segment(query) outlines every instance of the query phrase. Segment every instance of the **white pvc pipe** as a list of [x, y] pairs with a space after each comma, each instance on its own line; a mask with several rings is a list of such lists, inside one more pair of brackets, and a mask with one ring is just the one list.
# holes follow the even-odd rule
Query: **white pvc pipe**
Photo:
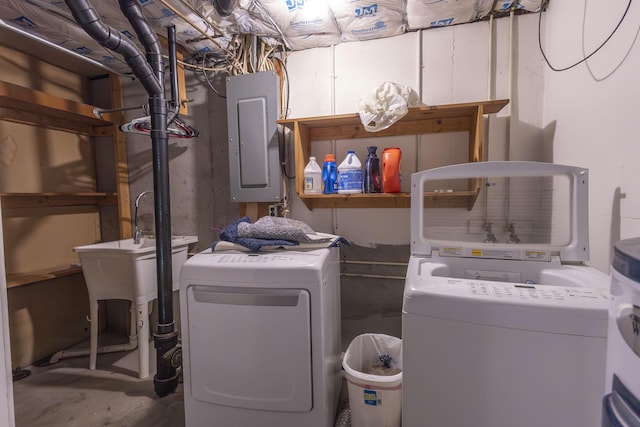
[[[417, 74], [418, 80], [418, 93], [421, 104], [422, 102], [423, 94], [423, 90], [422, 86], [423, 82], [423, 71], [424, 63], [423, 65], [422, 46], [423, 48], [422, 39], [422, 29], [417, 30], [418, 44], [418, 52], [417, 50], [418, 64]], [[420, 172], [420, 161], [422, 157], [421, 154], [422, 150], [421, 135], [417, 134], [415, 137], [415, 147], [416, 151], [415, 162], [415, 170]]]
[[[336, 76], [335, 46], [336, 45], [332, 45], [330, 49], [331, 55], [330, 53], [331, 79], [331, 115], [335, 115], [336, 90], [335, 86]], [[336, 207], [331, 209], [332, 221], [332, 234], [338, 234], [338, 228], [337, 211]], [[336, 152], [336, 140], [332, 139], [331, 145], [331, 149], [334, 154], [338, 154]], [[336, 155], [336, 168], [339, 163], [338, 156]]]
[[513, 91], [512, 84], [513, 86], [513, 65], [514, 57], [513, 52], [514, 48], [513, 44], [514, 24], [514, 7], [511, 8], [509, 20], [509, 47], [508, 56], [509, 54], [508, 63], [508, 96], [509, 102], [508, 106], [509, 110], [508, 129], [508, 137], [505, 146], [505, 160], [511, 160], [510, 150], [512, 129], [512, 109], [513, 101], [512, 97]]
[[370, 265], [398, 266], [403, 267], [407, 267], [409, 263], [405, 262], [399, 262], [377, 261], [372, 261], [352, 260], [344, 260], [340, 263], [347, 264]]
[[[488, 51], [488, 89], [488, 100], [492, 100], [494, 96], [494, 84], [493, 86], [495, 70], [493, 66], [493, 54], [494, 56], [493, 47], [493, 43], [494, 37], [493, 33], [494, 29], [494, 16], [492, 12], [489, 19], [489, 28]], [[489, 119], [491, 116], [489, 114]]]

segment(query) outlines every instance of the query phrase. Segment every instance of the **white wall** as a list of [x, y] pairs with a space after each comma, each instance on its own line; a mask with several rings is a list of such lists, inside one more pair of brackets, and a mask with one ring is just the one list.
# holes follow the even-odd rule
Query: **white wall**
[[[290, 55], [287, 63], [291, 94], [288, 117], [305, 117], [358, 112], [358, 100], [386, 80], [412, 87], [419, 93], [424, 104], [433, 105], [511, 98], [512, 102], [501, 112], [485, 122], [489, 137], [486, 141], [488, 159], [544, 160], [542, 137], [542, 113], [544, 74], [543, 63], [537, 47], [537, 14], [518, 17], [470, 24], [409, 33], [395, 37], [296, 52]], [[310, 212], [294, 194], [292, 216], [310, 224], [313, 228], [342, 235], [357, 245], [372, 246], [378, 244], [405, 245], [410, 242], [409, 209], [318, 209]], [[355, 146], [357, 154], [364, 163], [367, 145], [389, 146], [396, 145], [402, 148], [403, 191], [409, 191], [410, 173], [446, 164], [466, 162], [468, 136], [464, 133], [352, 141], [326, 141], [312, 144], [312, 154], [321, 160], [326, 152], [335, 152], [338, 163], [344, 158], [347, 149]], [[515, 55], [509, 55], [513, 44]]]
[[[0, 220], [0, 344], [0, 384], [0, 426], [5, 426], [10, 427], [15, 426], [14, 406], [12, 376], [11, 367], [11, 358], [8, 315], [7, 290], [5, 264], [2, 222]], [[0, 214], [2, 209], [0, 205]]]
[[[590, 172], [589, 214], [590, 218], [591, 265], [608, 272], [614, 241], [640, 235], [640, 169], [638, 165], [640, 146], [637, 135], [640, 92], [638, 77], [640, 73], [640, 50], [636, 39], [640, 25], [640, 5], [633, 3], [625, 20], [618, 31], [604, 47], [585, 63], [564, 72], [555, 72], [545, 67], [545, 95], [544, 108], [545, 144], [552, 152], [552, 160], [557, 163], [572, 164], [588, 168]], [[627, 0], [614, 0], [606, 2], [586, 2], [582, 0], [553, 1], [543, 27], [546, 54], [553, 66], [559, 68], [570, 65], [594, 50], [603, 42], [618, 22], [627, 4]]]

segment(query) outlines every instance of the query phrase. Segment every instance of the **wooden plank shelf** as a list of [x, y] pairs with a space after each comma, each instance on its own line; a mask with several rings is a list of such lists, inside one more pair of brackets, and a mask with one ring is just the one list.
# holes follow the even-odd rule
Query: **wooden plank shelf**
[[[293, 131], [295, 153], [296, 193], [309, 209], [322, 208], [410, 208], [410, 194], [406, 193], [353, 194], [347, 195], [304, 195], [304, 168], [311, 154], [311, 141], [322, 141], [340, 139], [352, 139], [467, 131], [469, 135], [468, 162], [482, 162], [483, 115], [498, 113], [510, 100], [503, 99], [479, 102], [419, 107], [411, 108], [405, 116], [387, 129], [377, 132], [366, 132], [357, 113], [349, 114], [277, 120], [279, 124]], [[440, 207], [463, 207], [471, 209], [479, 191], [471, 182], [468, 191], [458, 191], [451, 193], [425, 193], [425, 206]]]
[[2, 81], [0, 81], [0, 120], [8, 121], [61, 131], [84, 134], [92, 136], [112, 136], [114, 132], [114, 127], [111, 121], [96, 117], [93, 106], [78, 102], [61, 98], [50, 94]]
[[406, 208], [410, 207], [410, 193], [378, 193], [374, 194], [368, 193], [362, 193], [360, 194], [327, 194], [299, 195], [300, 199], [311, 209], [320, 208], [386, 208], [391, 207], [402, 208]]
[[[409, 208], [411, 205], [411, 197], [410, 193], [362, 193], [360, 194], [334, 194], [328, 195], [322, 194], [308, 195], [299, 195], [300, 199], [311, 209], [320, 208]], [[449, 207], [472, 209], [480, 190], [472, 190], [470, 191], [458, 191], [449, 193], [443, 192], [426, 192], [424, 195], [425, 199], [424, 204], [425, 207], [440, 207], [442, 208]]]
[[30, 208], [53, 207], [69, 206], [118, 205], [118, 197], [116, 193], [93, 192], [94, 193], [0, 193], [3, 208]]
[[10, 288], [44, 281], [75, 274], [82, 273], [82, 268], [77, 265], [68, 265], [66, 266], [54, 267], [50, 269], [41, 270], [32, 272], [16, 274], [8, 274], [6, 279], [7, 283], [7, 288]]

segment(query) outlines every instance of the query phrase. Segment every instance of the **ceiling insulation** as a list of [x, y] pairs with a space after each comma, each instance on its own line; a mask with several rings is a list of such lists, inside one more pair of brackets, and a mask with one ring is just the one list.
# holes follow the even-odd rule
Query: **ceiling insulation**
[[[339, 43], [374, 39], [393, 36], [416, 30], [471, 22], [485, 18], [495, 12], [500, 13], [511, 10], [536, 12], [546, 0], [300, 0], [138, 0], [144, 14], [156, 32], [166, 38], [166, 26], [175, 25], [178, 43], [198, 61], [234, 62], [242, 40], [249, 34], [261, 47], [267, 46], [272, 50], [297, 50], [335, 45]], [[129, 69], [124, 61], [94, 41], [77, 25], [63, 0], [0, 0], [0, 18], [5, 24], [42, 39], [122, 73], [128, 73]], [[93, 0], [92, 5], [100, 15], [104, 23], [119, 31], [137, 43], [135, 33], [121, 12], [117, 0]]]

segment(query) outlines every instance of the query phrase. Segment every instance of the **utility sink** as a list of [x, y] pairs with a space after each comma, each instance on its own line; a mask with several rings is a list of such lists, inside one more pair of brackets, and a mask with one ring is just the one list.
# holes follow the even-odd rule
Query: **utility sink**
[[[95, 369], [98, 327], [97, 322], [98, 300], [119, 299], [132, 301], [132, 308], [135, 307], [136, 312], [137, 338], [136, 329], [132, 330], [132, 341], [137, 339], [139, 346], [139, 377], [144, 378], [149, 375], [148, 358], [149, 326], [149, 303], [157, 298], [156, 241], [152, 236], [142, 237], [139, 243], [134, 243], [133, 238], [74, 247], [79, 256], [89, 296], [91, 316], [91, 338], [90, 369]], [[176, 292], [179, 288], [179, 278], [181, 267], [187, 259], [188, 246], [198, 242], [197, 236], [172, 236], [171, 242], [172, 250], [172, 289]]]
[[[98, 299], [127, 299], [139, 303], [153, 299], [157, 296], [156, 261], [156, 240], [151, 237], [143, 237], [137, 245], [132, 239], [126, 239], [75, 247], [74, 249], [79, 255], [89, 294], [93, 294]], [[186, 261], [188, 246], [198, 241], [197, 236], [172, 236], [171, 244], [172, 248], [172, 265], [173, 289], [177, 290], [179, 286], [179, 274], [182, 264]]]
[[[82, 253], [104, 253], [119, 252], [123, 253], [152, 254], [155, 256], [156, 244], [155, 236], [150, 235], [140, 238], [140, 243], [134, 243], [133, 238], [114, 241], [104, 242], [89, 245], [74, 247], [74, 249], [82, 257]], [[173, 249], [185, 247], [193, 243], [197, 243], [198, 240], [196, 236], [171, 236], [171, 244]]]
[[[74, 249], [79, 255], [89, 294], [97, 299], [127, 299], [133, 301], [137, 304], [155, 299], [157, 294], [156, 251], [156, 240], [151, 237], [143, 237], [137, 245], [132, 239], [126, 239], [75, 247]], [[189, 245], [198, 242], [197, 236], [172, 236], [171, 242], [172, 250], [172, 266], [173, 290], [179, 290], [179, 274], [182, 264], [187, 260], [187, 252]]]

